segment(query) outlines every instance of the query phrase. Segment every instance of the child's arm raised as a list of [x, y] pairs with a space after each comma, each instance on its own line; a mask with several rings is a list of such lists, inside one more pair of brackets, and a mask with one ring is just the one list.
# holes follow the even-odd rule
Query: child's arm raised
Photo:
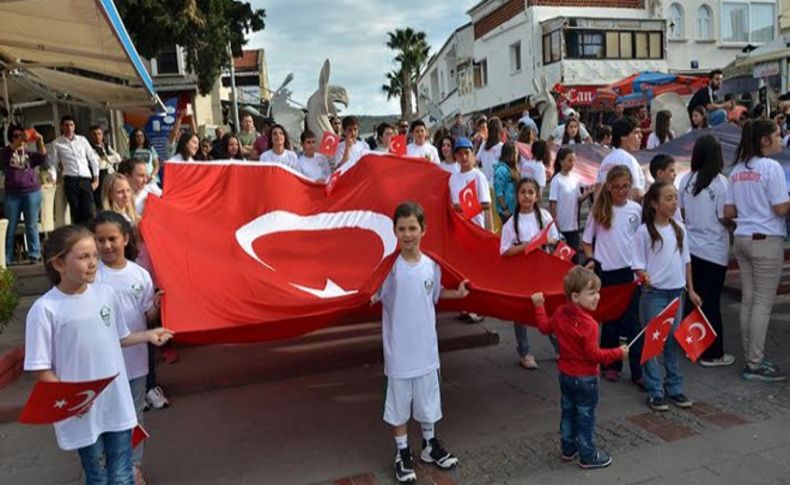
[[537, 327], [541, 333], [547, 335], [552, 333], [551, 323], [544, 306], [545, 299], [542, 292], [538, 292], [531, 295], [531, 297], [534, 307], [534, 312], [537, 323]]
[[443, 288], [440, 293], [440, 299], [461, 299], [466, 297], [470, 293], [466, 286], [469, 281], [464, 279], [459, 285], [457, 289], [453, 290]]

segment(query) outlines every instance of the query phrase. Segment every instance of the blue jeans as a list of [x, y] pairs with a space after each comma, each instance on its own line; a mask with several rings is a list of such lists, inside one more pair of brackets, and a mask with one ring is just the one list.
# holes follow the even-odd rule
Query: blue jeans
[[683, 378], [681, 374], [679, 362], [679, 347], [675, 339], [674, 334], [683, 313], [683, 289], [676, 289], [666, 290], [651, 288], [642, 288], [640, 302], [640, 317], [643, 327], [648, 325], [651, 319], [658, 315], [676, 296], [680, 298], [681, 304], [673, 322], [672, 330], [668, 336], [662, 353], [666, 377], [662, 380], [660, 365], [657, 357], [649, 360], [643, 366], [644, 381], [647, 392], [651, 398], [664, 397], [664, 391], [671, 396], [683, 393]]
[[102, 433], [94, 444], [77, 450], [86, 476], [86, 485], [135, 485], [132, 464], [131, 438], [132, 430]]
[[[639, 296], [640, 288], [637, 287], [624, 314], [616, 320], [603, 323], [601, 330], [601, 348], [616, 348], [621, 345], [620, 336], [625, 337], [629, 343], [636, 337], [641, 329], [639, 318]], [[608, 271], [601, 271], [599, 275], [602, 281], [602, 287], [633, 282], [633, 270], [629, 267], [619, 269]], [[631, 348], [629, 354], [629, 365], [632, 381], [638, 381], [642, 376], [642, 368], [640, 364], [642, 344], [642, 340], [638, 339]], [[622, 371], [623, 363], [620, 359], [601, 368], [605, 370], [611, 370]]]
[[708, 112], [709, 124], [711, 126], [715, 126], [727, 122], [728, 111], [721, 109], [716, 109]]
[[[138, 424], [142, 426], [144, 422], [144, 414], [143, 410], [145, 405], [146, 386], [147, 376], [143, 376], [129, 380], [129, 384], [134, 403]], [[134, 466], [141, 467], [142, 463], [144, 444], [142, 441], [132, 452], [132, 460]]]
[[6, 237], [6, 261], [7, 265], [13, 261], [14, 255], [14, 242], [20, 214], [24, 214], [24, 222], [28, 247], [27, 258], [41, 258], [41, 249], [38, 228], [39, 215], [42, 196], [41, 189], [32, 192], [17, 194], [6, 194], [4, 202], [4, 213], [9, 222]]
[[595, 413], [598, 400], [598, 376], [577, 377], [566, 375], [560, 372], [559, 377], [561, 392], [561, 416], [560, 427], [562, 454], [569, 457], [578, 451], [583, 461], [588, 461], [594, 458], [596, 454], [596, 449], [594, 437]]
[[[528, 325], [514, 321], [514, 329], [517, 346], [517, 351], [519, 358], [523, 358], [531, 353], [531, 348], [527, 331]], [[552, 333], [548, 337], [556, 353], [559, 354], [559, 349], [556, 337]]]

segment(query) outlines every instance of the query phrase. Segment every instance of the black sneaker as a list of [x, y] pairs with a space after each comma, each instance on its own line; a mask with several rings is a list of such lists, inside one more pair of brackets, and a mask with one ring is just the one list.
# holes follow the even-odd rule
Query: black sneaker
[[432, 463], [443, 469], [449, 469], [457, 465], [458, 461], [457, 457], [456, 457], [444, 449], [440, 441], [434, 437], [427, 441], [423, 440], [423, 447], [420, 458], [423, 462]]
[[666, 401], [663, 397], [648, 397], [648, 406], [654, 411], [659, 411], [661, 412], [668, 411], [669, 408]]
[[573, 461], [577, 458], [579, 454], [578, 450], [573, 452], [574, 453], [567, 454], [563, 451], [561, 449], [561, 459], [565, 462], [569, 462]]
[[416, 473], [415, 473], [410, 449], [408, 447], [403, 449], [399, 449], [395, 458], [395, 474], [396, 480], [400, 483], [415, 483], [417, 479]]
[[765, 363], [756, 369], [752, 369], [745, 365], [742, 375], [742, 378], [746, 380], [752, 380], [770, 383], [771, 382], [778, 382], [787, 380], [787, 375], [782, 371], [769, 363]]
[[686, 397], [683, 393], [678, 393], [680, 394], [672, 395], [668, 396], [669, 400], [675, 405], [680, 408], [684, 408], [684, 409], [692, 407], [693, 404], [691, 400]]
[[579, 467], [583, 469], [591, 469], [604, 468], [610, 465], [613, 461], [611, 457], [607, 453], [602, 451], [598, 451], [591, 460], [586, 460], [582, 459], [579, 464]]

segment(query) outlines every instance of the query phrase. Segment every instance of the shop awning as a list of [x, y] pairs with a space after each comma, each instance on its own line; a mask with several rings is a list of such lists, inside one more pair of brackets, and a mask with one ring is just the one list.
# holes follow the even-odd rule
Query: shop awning
[[112, 0], [0, 0], [0, 58], [9, 74], [9, 82], [37, 90], [44, 90], [50, 95], [67, 102], [71, 100], [92, 105], [109, 107], [150, 106], [158, 103], [153, 83], [126, 30]]

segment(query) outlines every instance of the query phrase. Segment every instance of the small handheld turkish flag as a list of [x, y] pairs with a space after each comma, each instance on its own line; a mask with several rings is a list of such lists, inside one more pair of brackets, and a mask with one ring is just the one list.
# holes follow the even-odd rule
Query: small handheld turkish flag
[[655, 317], [651, 320], [643, 332], [644, 336], [644, 344], [640, 363], [643, 364], [649, 360], [661, 354], [672, 327], [676, 315], [680, 305], [680, 300], [676, 298]]
[[535, 250], [540, 248], [548, 243], [548, 234], [550, 229], [554, 223], [552, 220], [548, 225], [543, 228], [529, 243], [526, 247], [524, 253], [528, 254]]
[[335, 156], [340, 140], [339, 136], [335, 134], [328, 131], [324, 131], [319, 147], [318, 152], [329, 157]]
[[565, 261], [570, 261], [577, 252], [562, 240], [557, 246], [553, 254], [556, 257]]
[[27, 424], [50, 424], [59, 422], [87, 411], [96, 398], [118, 374], [107, 378], [82, 382], [51, 382], [37, 381], [19, 417], [19, 422]]
[[704, 353], [707, 348], [715, 342], [717, 334], [699, 307], [696, 307], [680, 324], [676, 330], [674, 336], [678, 343], [684, 350], [687, 356], [692, 362], [696, 362], [699, 357]]
[[406, 135], [395, 135], [391, 137], [389, 147], [389, 153], [400, 156], [405, 156], [407, 153], [407, 139]]
[[132, 433], [131, 442], [132, 449], [136, 448], [141, 442], [150, 437], [149, 433], [138, 423], [137, 426], [133, 429]]
[[337, 182], [340, 177], [341, 173], [340, 171], [335, 171], [330, 177], [326, 184], [325, 188], [325, 192], [327, 196], [331, 195]]
[[482, 208], [479, 201], [476, 185], [476, 181], [473, 179], [459, 192], [459, 200], [462, 212], [469, 220], [473, 218], [482, 212]]

